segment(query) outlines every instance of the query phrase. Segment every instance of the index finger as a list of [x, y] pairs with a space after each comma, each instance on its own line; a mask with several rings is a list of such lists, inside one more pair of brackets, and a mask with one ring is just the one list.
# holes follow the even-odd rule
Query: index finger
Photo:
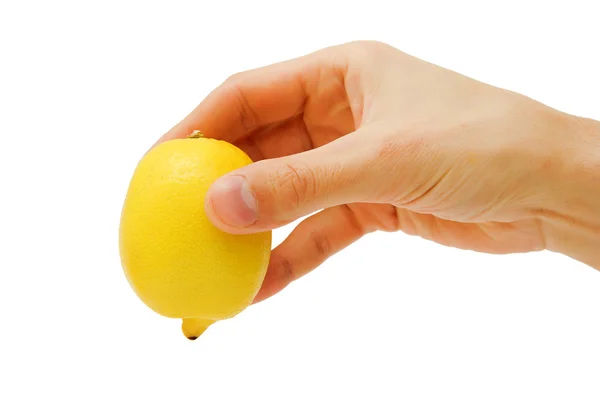
[[200, 130], [208, 137], [234, 142], [243, 138], [257, 129], [289, 119], [303, 112], [304, 106], [313, 92], [317, 90], [319, 77], [323, 69], [331, 69], [340, 72], [345, 71], [344, 60], [339, 57], [335, 48], [327, 48], [304, 56], [233, 75], [213, 91], [190, 113], [180, 122], [160, 138], [157, 144], [167, 140], [184, 137], [196, 130]]

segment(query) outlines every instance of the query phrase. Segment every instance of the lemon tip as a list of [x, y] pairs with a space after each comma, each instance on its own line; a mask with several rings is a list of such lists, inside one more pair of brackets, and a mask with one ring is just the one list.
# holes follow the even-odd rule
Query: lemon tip
[[184, 335], [187, 339], [192, 341], [195, 340], [202, 335], [211, 324], [215, 322], [214, 320], [211, 320], [199, 318], [182, 318], [182, 331]]

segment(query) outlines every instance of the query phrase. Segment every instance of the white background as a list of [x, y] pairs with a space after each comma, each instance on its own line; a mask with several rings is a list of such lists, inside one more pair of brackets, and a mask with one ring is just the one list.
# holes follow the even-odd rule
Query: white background
[[[278, 295], [210, 328], [199, 340], [190, 343], [181, 335], [179, 321], [165, 319], [151, 312], [134, 295], [123, 276], [118, 255], [118, 229], [120, 209], [133, 168], [148, 147], [231, 73], [298, 56], [327, 46], [357, 39], [378, 39], [412, 54], [491, 84], [518, 91], [567, 112], [600, 119], [600, 25], [592, 1], [547, 2], [425, 1], [308, 2], [146, 1], [0, 1], [0, 399], [190, 398], [207, 399], [359, 398], [451, 399], [600, 399], [600, 273], [564, 257], [548, 253], [508, 256], [491, 256], [446, 248], [401, 234], [373, 234], [357, 243]], [[276, 244], [290, 231], [291, 226], [275, 232]]]

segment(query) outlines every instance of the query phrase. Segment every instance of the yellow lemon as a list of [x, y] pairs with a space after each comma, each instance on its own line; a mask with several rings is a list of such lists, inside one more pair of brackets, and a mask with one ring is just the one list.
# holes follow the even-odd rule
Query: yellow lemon
[[161, 316], [183, 319], [182, 330], [188, 339], [195, 339], [210, 325], [216, 321], [233, 317], [250, 305], [261, 285], [266, 272], [271, 250], [271, 232], [240, 235], [228, 234], [215, 227], [205, 215], [205, 196], [211, 184], [222, 175], [251, 163], [251, 159], [240, 149], [224, 141], [200, 137], [196, 134], [184, 139], [175, 139], [157, 145], [141, 159], [135, 170], [127, 192], [121, 216], [119, 245], [122, 264], [127, 279], [138, 297], [149, 307]]

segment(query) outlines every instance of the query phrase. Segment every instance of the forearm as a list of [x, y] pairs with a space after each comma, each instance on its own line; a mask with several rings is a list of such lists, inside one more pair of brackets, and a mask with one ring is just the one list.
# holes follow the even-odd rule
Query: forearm
[[544, 234], [547, 250], [561, 253], [600, 270], [600, 122], [588, 119], [570, 116], [562, 114], [558, 126], [561, 132], [556, 132], [562, 144], [556, 150], [557, 168], [553, 168], [553, 173], [546, 186], [547, 205], [539, 214], [540, 226]]

